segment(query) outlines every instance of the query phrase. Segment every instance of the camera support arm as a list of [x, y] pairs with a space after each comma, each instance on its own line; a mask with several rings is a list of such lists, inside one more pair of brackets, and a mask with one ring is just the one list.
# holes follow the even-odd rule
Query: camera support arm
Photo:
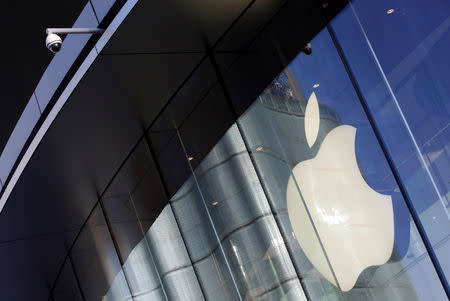
[[46, 34], [99, 34], [104, 32], [104, 29], [98, 28], [47, 28], [46, 30]]

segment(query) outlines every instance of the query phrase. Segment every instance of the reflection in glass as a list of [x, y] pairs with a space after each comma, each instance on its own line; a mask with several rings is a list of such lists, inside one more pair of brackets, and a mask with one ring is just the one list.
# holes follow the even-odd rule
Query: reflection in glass
[[[166, 206], [144, 237], [130, 253], [124, 264], [124, 270], [135, 300], [202, 300], [203, 296], [195, 274], [172, 213], [170, 206]], [[114, 295], [114, 287], [121, 284], [121, 278], [116, 277], [108, 293]]]
[[[130, 250], [123, 268], [135, 300], [305, 300], [306, 296], [311, 300], [447, 300], [444, 289], [404, 199], [354, 87], [360, 86], [363, 99], [378, 120], [379, 129], [423, 224], [445, 272], [449, 272], [448, 245], [448, 107], [445, 101], [448, 90], [439, 74], [447, 74], [438, 59], [446, 60], [439, 44], [449, 45], [444, 35], [448, 30], [448, 17], [444, 16], [426, 22], [425, 30], [414, 30], [394, 50], [384, 46], [385, 39], [379, 36], [381, 23], [368, 19], [373, 11], [381, 11], [375, 19], [391, 18], [385, 31], [391, 34], [390, 27], [403, 24], [400, 17], [393, 21], [403, 10], [398, 6], [390, 12], [381, 2], [354, 1], [354, 10], [346, 9], [332, 24], [346, 54], [352, 49], [349, 62], [359, 84], [352, 83], [328, 31], [324, 30], [311, 41], [313, 52], [310, 56], [300, 55], [274, 80], [201, 161], [185, 150], [193, 138], [176, 129], [169, 146], [177, 151], [163, 154], [170, 161], [182, 162], [191, 169], [170, 170], [164, 184], [171, 189], [188, 173], [189, 177], [173, 196], [160, 215], [136, 245], [126, 227], [114, 230], [114, 215], [109, 216], [119, 245]], [[103, 267], [110, 286], [105, 298], [112, 300], [129, 297], [122, 270], [115, 261], [114, 269]], [[142, 206], [134, 207], [139, 217], [151, 195], [158, 189], [152, 187], [141, 198]], [[404, 119], [420, 148], [418, 158]], [[432, 51], [437, 58], [425, 56], [420, 49]], [[367, 38], [373, 37], [373, 47], [368, 53]], [[74, 251], [78, 266], [84, 267], [79, 254]], [[117, 204], [134, 203], [128, 196]], [[388, 72], [386, 77], [380, 76], [380, 67]], [[81, 288], [91, 294], [91, 288], [83, 284]], [[419, 8], [407, 8], [419, 16]], [[425, 118], [436, 113], [436, 120]], [[361, 36], [361, 26], [368, 33]], [[393, 94], [400, 110], [394, 105]], [[361, 16], [360, 24], [354, 13]], [[87, 275], [81, 267], [80, 275]], [[146, 222], [154, 221], [150, 215]]]
[[[447, 286], [450, 273], [450, 203], [449, 199], [450, 179], [450, 122], [450, 81], [450, 58], [448, 51], [450, 44], [450, 1], [422, 1], [418, 0], [406, 1], [397, 0], [392, 2], [380, 1], [352, 1], [330, 25], [333, 30], [364, 100], [367, 105], [406, 190], [414, 210], [424, 229], [424, 234], [430, 242], [429, 248], [434, 250], [437, 258], [437, 264], [442, 269]], [[385, 14], [388, 7], [392, 7], [392, 13]]]
[[154, 264], [152, 255], [151, 254], [146, 240], [141, 240], [129, 255], [124, 265], [123, 269], [126, 273], [130, 288], [133, 293], [133, 300], [166, 300], [159, 276]]
[[[200, 267], [204, 267], [203, 261], [209, 261], [221, 266], [216, 269], [199, 269], [199, 277], [206, 284], [211, 282], [205, 279], [219, 279], [225, 276], [223, 283], [218, 283], [212, 286], [222, 288], [214, 293], [205, 285], [208, 298], [212, 300], [223, 299], [234, 295], [242, 300], [264, 299], [270, 294], [282, 296], [284, 300], [303, 300], [304, 295], [282, 237], [274, 219], [272, 213], [237, 126], [233, 125], [210, 152], [195, 170], [192, 177], [172, 200], [174, 210], [180, 219], [180, 226], [183, 232], [198, 228], [211, 229], [206, 231], [193, 231], [196, 235], [185, 235], [187, 246], [195, 246], [192, 250], [194, 263]], [[195, 247], [199, 246], [198, 241], [206, 246], [198, 249], [200, 253], [196, 255]], [[201, 232], [205, 233], [203, 241], [198, 239]], [[180, 136], [181, 144], [184, 137]]]
[[[264, 92], [255, 103], [239, 121], [257, 167], [263, 176], [264, 184], [273, 203], [285, 236], [295, 236], [295, 241], [287, 239], [298, 270], [305, 274], [302, 281], [312, 299], [323, 297], [342, 298], [349, 300], [428, 300], [431, 291], [437, 300], [445, 300], [445, 294], [403, 200], [392, 177], [388, 166], [344, 68], [328, 34], [322, 31], [311, 43], [315, 52], [310, 56], [299, 55], [290, 65]], [[317, 289], [319, 283], [326, 286], [324, 290]], [[425, 282], [418, 280], [425, 275], [429, 281]], [[310, 104], [306, 101], [305, 94], [310, 96]], [[313, 87], [318, 81], [322, 85]]]
[[160, 274], [169, 300], [203, 300], [203, 295], [192, 266], [175, 219], [170, 206], [166, 206], [146, 235], [150, 248], [155, 258], [155, 263]]
[[80, 282], [80, 286], [86, 300], [96, 301], [105, 298], [110, 301], [123, 300], [131, 296], [112, 241], [104, 218], [100, 207], [97, 205], [79, 236], [70, 254], [77, 275]]

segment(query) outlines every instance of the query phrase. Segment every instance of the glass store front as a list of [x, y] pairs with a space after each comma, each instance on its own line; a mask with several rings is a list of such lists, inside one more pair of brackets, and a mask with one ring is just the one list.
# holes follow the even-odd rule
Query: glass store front
[[[180, 149], [171, 159], [184, 161], [190, 177], [168, 198], [167, 178], [154, 176], [163, 165], [156, 154], [147, 148], [149, 141], [144, 141], [136, 148], [148, 161], [138, 164], [142, 171], [127, 192], [114, 191], [114, 184], [92, 212], [70, 255], [56, 284], [53, 300], [424, 300], [447, 300], [450, 273], [449, 168], [450, 134], [449, 130], [450, 62], [448, 51], [450, 44], [450, 5], [448, 1], [357, 1], [351, 3], [311, 41], [312, 55], [300, 53], [273, 81], [235, 122], [199, 163], [189, 150], [187, 132], [177, 129], [168, 143]], [[153, 223], [145, 204], [161, 202], [162, 211]], [[109, 290], [100, 292], [93, 283], [103, 281]], [[124, 182], [129, 178], [126, 169], [116, 179]], [[71, 299], [57, 293], [74, 290]], [[74, 288], [66, 287], [69, 277]]]

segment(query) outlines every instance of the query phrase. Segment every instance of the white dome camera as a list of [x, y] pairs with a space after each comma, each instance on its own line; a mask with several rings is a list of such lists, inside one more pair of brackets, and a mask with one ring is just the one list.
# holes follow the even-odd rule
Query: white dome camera
[[56, 53], [60, 51], [62, 46], [62, 41], [61, 37], [54, 33], [51, 33], [47, 35], [46, 40], [46, 46], [52, 53]]
[[104, 29], [98, 28], [47, 28], [46, 31], [47, 35], [46, 40], [46, 46], [52, 53], [56, 53], [60, 51], [62, 46], [62, 38], [57, 34], [64, 34], [62, 35], [73, 34], [100, 34], [104, 32]]

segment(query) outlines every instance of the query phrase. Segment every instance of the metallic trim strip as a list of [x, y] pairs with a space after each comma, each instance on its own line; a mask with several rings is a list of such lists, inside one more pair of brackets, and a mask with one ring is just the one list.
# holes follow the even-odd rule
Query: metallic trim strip
[[8, 199], [21, 175], [44, 136], [66, 102], [80, 81], [94, 61], [97, 58], [98, 54], [103, 48], [139, 0], [128, 0], [120, 10], [111, 23], [102, 35], [74, 75], [60, 96], [44, 121], [26, 150], [9, 181], [0, 199], [0, 212], [2, 211]]

